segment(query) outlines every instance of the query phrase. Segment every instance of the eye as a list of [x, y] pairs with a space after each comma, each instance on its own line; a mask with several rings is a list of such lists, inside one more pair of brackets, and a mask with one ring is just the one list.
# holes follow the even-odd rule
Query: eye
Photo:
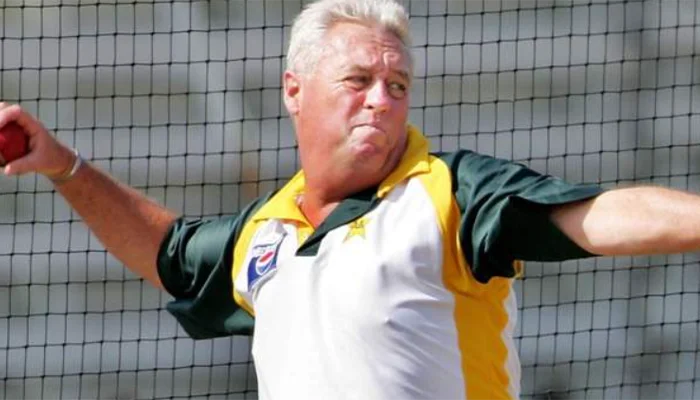
[[355, 89], [361, 89], [365, 87], [370, 84], [370, 79], [368, 76], [362, 75], [353, 75], [349, 76], [344, 79], [347, 84], [351, 87]]
[[395, 98], [398, 99], [404, 98], [406, 96], [408, 89], [407, 85], [404, 84], [399, 82], [390, 82], [388, 87], [390, 95]]

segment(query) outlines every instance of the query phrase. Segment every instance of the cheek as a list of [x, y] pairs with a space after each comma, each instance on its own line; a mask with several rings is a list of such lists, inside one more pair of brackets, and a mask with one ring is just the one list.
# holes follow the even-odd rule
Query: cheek
[[394, 106], [392, 109], [390, 116], [390, 123], [392, 127], [392, 132], [394, 137], [399, 141], [400, 137], [404, 135], [406, 131], [405, 127], [408, 121], [407, 121], [409, 109], [408, 102], [403, 100]]
[[359, 92], [354, 93], [350, 92], [351, 93], [346, 93], [343, 97], [343, 109], [347, 111], [351, 115], [356, 114], [364, 109], [365, 97], [365, 93]]
[[403, 99], [397, 102], [392, 106], [391, 111], [391, 118], [394, 123], [400, 123], [401, 121], [406, 122], [408, 116], [409, 108], [409, 103], [407, 99]]
[[318, 102], [310, 105], [317, 113], [322, 110], [322, 117], [326, 121], [319, 121], [323, 124], [327, 124], [328, 122], [341, 123], [348, 120], [362, 110], [363, 100], [361, 94], [338, 90], [321, 99], [317, 97]]

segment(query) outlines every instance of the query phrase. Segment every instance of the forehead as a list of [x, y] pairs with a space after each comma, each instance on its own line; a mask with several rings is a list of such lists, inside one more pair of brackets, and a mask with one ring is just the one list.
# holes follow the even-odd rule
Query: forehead
[[384, 29], [353, 23], [343, 22], [335, 25], [327, 32], [324, 42], [325, 49], [323, 58], [328, 59], [332, 64], [341, 65], [345, 67], [354, 66], [370, 67], [385, 66], [407, 73], [409, 72], [409, 55], [405, 53], [404, 44], [392, 33]]

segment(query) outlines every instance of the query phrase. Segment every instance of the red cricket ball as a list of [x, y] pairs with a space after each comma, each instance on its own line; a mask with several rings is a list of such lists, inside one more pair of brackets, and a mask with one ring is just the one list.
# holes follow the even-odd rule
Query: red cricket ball
[[3, 166], [10, 162], [23, 156], [29, 151], [28, 144], [28, 138], [23, 129], [18, 124], [11, 122], [0, 128], [0, 166]]

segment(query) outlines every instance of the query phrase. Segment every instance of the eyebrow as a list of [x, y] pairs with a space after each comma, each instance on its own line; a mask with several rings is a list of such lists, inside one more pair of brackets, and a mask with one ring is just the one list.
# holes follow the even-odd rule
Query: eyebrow
[[[347, 72], [364, 72], [371, 73], [371, 68], [363, 66], [356, 64], [352, 64], [343, 69]], [[407, 71], [400, 69], [391, 69], [391, 72], [396, 74], [400, 76], [400, 77], [408, 82], [412, 82], [411, 75]]]
[[412, 81], [411, 76], [409, 73], [403, 70], [397, 70], [396, 73], [400, 75], [403, 79], [409, 82], [411, 82]]

